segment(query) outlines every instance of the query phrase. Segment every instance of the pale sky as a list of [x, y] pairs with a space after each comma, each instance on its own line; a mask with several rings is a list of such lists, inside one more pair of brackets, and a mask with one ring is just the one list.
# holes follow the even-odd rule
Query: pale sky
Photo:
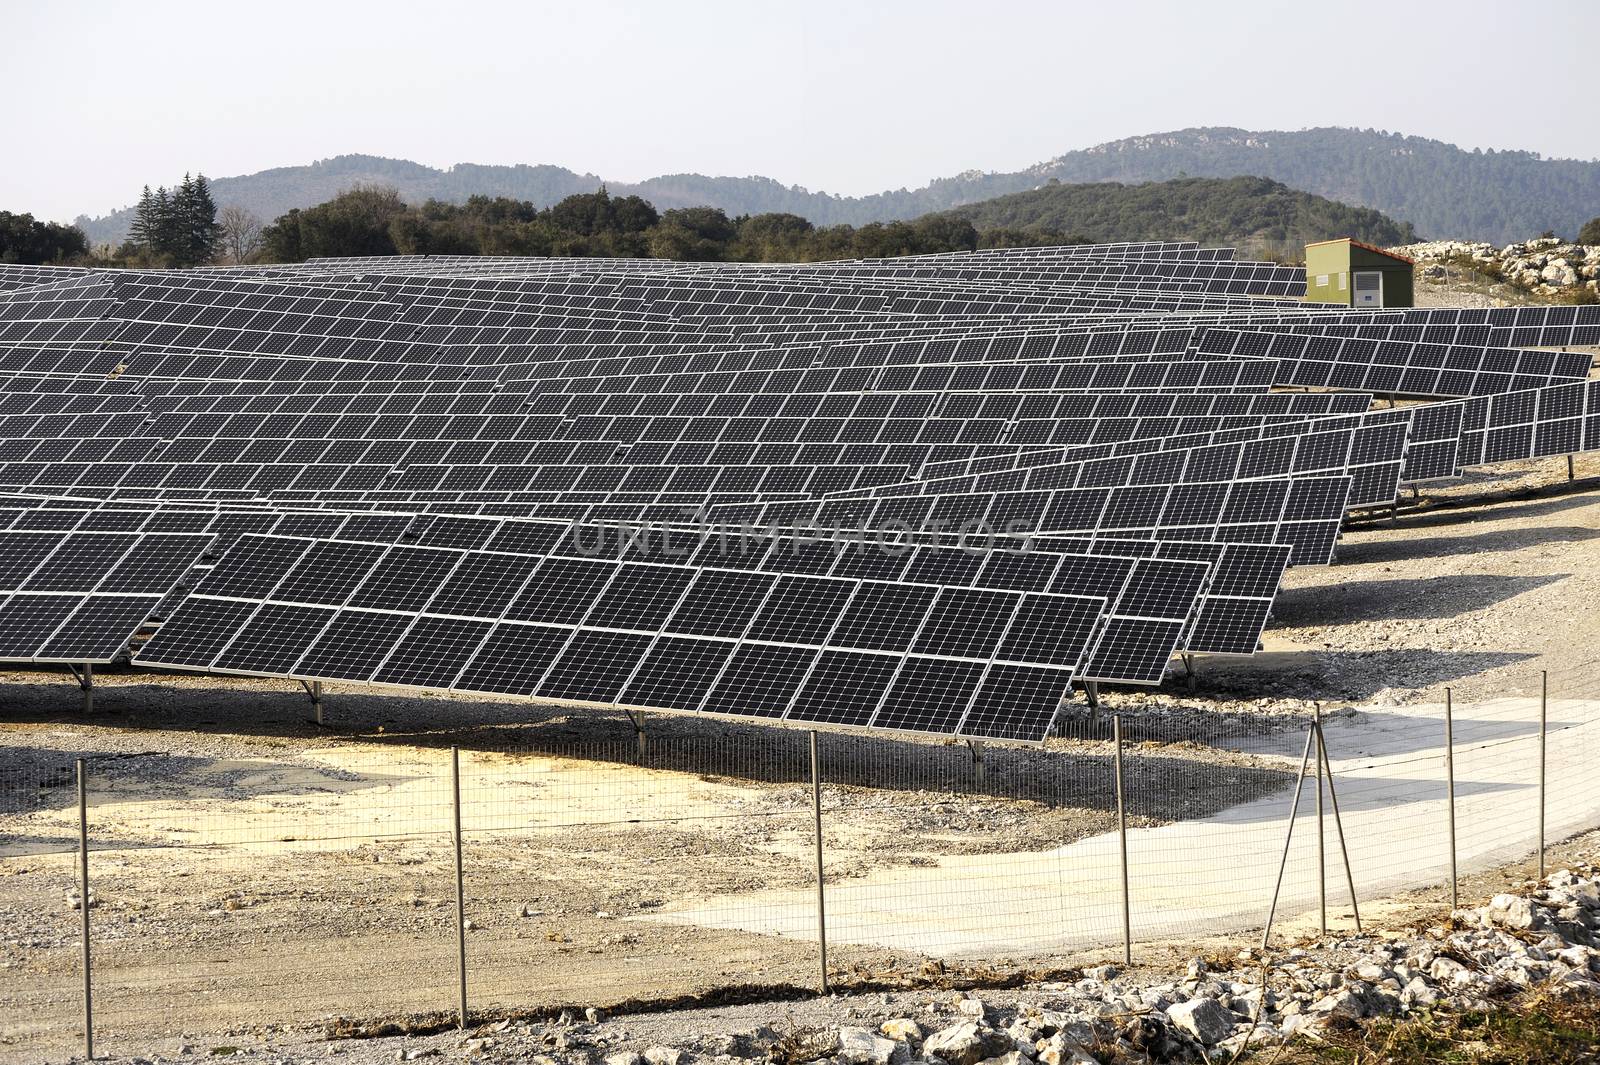
[[856, 196], [971, 170], [1015, 170], [1071, 150], [1128, 136], [1205, 125], [1284, 130], [1327, 125], [1381, 128], [1477, 147], [1514, 148], [1585, 159], [1600, 157], [1600, 111], [1580, 98], [1600, 40], [1600, 0], [1305, 3], [1138, 0], [1095, 2], [805, 0], [787, 5], [738, 0], [524, 2], [215, 2], [8, 0], [0, 5], [7, 104], [0, 112], [0, 208], [63, 220], [131, 204], [142, 184], [172, 184], [188, 169], [219, 178], [359, 151], [427, 163], [551, 163], [625, 182], [673, 172], [769, 176], [785, 183]]

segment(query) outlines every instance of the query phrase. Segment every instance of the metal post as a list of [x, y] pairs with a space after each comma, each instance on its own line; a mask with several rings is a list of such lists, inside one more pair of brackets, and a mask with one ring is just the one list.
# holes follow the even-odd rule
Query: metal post
[[813, 730], [809, 733], [815, 849], [817, 916], [820, 974], [820, 992], [825, 995], [830, 991], [827, 956], [822, 825], [821, 804], [821, 781], [817, 731]]
[[459, 747], [451, 746], [451, 769], [453, 800], [454, 840], [454, 855], [456, 890], [457, 959], [458, 967], [458, 1026], [464, 1030], [468, 1022], [467, 986], [466, 933], [464, 906], [464, 876], [460, 787], [460, 772]]
[[1319, 722], [1317, 727], [1319, 756], [1326, 770], [1328, 790], [1334, 820], [1339, 842], [1357, 933], [1361, 932], [1362, 927], [1358, 903], [1346, 841], [1342, 828], [1342, 819], [1338, 803], [1333, 771], [1327, 753], [1324, 734]]
[[320, 680], [314, 680], [311, 684], [311, 697], [314, 720], [319, 726], [324, 724], [322, 693], [322, 684]]
[[79, 878], [82, 946], [83, 1006], [83, 1033], [86, 1060], [94, 1060], [93, 1034], [90, 922], [90, 891], [88, 857], [87, 810], [87, 772], [85, 759], [77, 758], [76, 763], [79, 827]]
[[1121, 875], [1124, 956], [1124, 966], [1131, 966], [1131, 908], [1123, 758], [1123, 739], [1120, 715], [1114, 715], [1112, 720], [1115, 751], [1114, 760]]
[[1542, 881], [1546, 874], [1546, 823], [1547, 761], [1548, 671], [1541, 671], [1541, 689], [1539, 731], [1539, 804], [1538, 827], [1538, 877]]
[[1286, 870], [1298, 807], [1316, 732], [1315, 724], [1308, 731], [1307, 737], [1290, 813], [1285, 843], [1271, 904], [1262, 939], [1262, 950], [1267, 949], [1284, 876]]
[[93, 675], [93, 663], [84, 663], [80, 684], [83, 691], [83, 714], [88, 715], [92, 713], [94, 704]]
[[1317, 851], [1320, 934], [1327, 937], [1327, 892], [1325, 836], [1323, 799], [1323, 761], [1321, 755], [1321, 723], [1320, 704], [1314, 704], [1314, 715], [1313, 728], [1317, 736], [1318, 755], [1315, 761], [1316, 793], [1315, 806], [1317, 833]]
[[1452, 916], [1459, 905], [1454, 780], [1453, 763], [1453, 692], [1448, 686], [1445, 690], [1446, 699], [1445, 708], [1445, 767], [1446, 771], [1451, 897]]
[[973, 765], [974, 782], [975, 788], [982, 789], [986, 783], [986, 766], [984, 758], [984, 749], [981, 741], [968, 740], [968, 745], [971, 753]]
[[1574, 456], [1570, 454], [1566, 456], [1567, 472], [1567, 478], [1569, 482], [1575, 480], [1574, 465]]
[[636, 732], [637, 763], [643, 765], [647, 760], [647, 737], [644, 728], [644, 716], [642, 710], [625, 711]]

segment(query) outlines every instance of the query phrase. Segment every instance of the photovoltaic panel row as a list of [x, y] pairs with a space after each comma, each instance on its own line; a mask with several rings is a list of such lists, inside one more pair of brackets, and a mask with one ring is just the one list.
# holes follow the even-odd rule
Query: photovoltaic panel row
[[[1049, 728], [1104, 606], [1101, 600], [1048, 594], [982, 593], [971, 589], [564, 559], [539, 560], [474, 552], [251, 536], [243, 539], [138, 655], [143, 664], [525, 696], [546, 699], [1012, 739], [1040, 739]], [[440, 590], [421, 615], [395, 611], [397, 588], [412, 593], [425, 580]]]
[[204, 553], [212, 538], [204, 535], [17, 531], [0, 531], [0, 660], [45, 662], [100, 663], [115, 661], [126, 653], [129, 642]]
[[1383, 394], [1417, 396], [1427, 398], [1484, 395], [1547, 385], [1564, 378], [1583, 379], [1591, 369], [1589, 355], [1513, 349], [1490, 349], [1279, 333], [1255, 333], [1212, 329], [1205, 332], [1200, 341], [1201, 349], [1212, 353], [1272, 358], [1279, 363], [1278, 384], [1311, 387], [1345, 388]]

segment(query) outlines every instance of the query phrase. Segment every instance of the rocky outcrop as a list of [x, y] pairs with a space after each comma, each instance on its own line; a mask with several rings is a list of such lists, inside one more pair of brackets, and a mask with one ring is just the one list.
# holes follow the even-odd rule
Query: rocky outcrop
[[1600, 246], [1567, 243], [1557, 238], [1538, 238], [1501, 247], [1483, 243], [1437, 241], [1408, 245], [1390, 249], [1416, 261], [1423, 280], [1444, 281], [1452, 265], [1467, 266], [1505, 285], [1533, 294], [1549, 297], [1581, 289], [1600, 299]]

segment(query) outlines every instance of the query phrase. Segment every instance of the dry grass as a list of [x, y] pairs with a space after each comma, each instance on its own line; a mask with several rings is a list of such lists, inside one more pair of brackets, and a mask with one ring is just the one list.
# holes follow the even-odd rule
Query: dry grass
[[1263, 1050], [1245, 1060], [1260, 1065], [1509, 1065], [1571, 1065], [1600, 1062], [1600, 1001], [1565, 1001], [1552, 995], [1535, 994], [1485, 1010], [1426, 1011], [1401, 1020], [1386, 1020], [1329, 1029], [1320, 1043], [1299, 1042], [1273, 1050]]

